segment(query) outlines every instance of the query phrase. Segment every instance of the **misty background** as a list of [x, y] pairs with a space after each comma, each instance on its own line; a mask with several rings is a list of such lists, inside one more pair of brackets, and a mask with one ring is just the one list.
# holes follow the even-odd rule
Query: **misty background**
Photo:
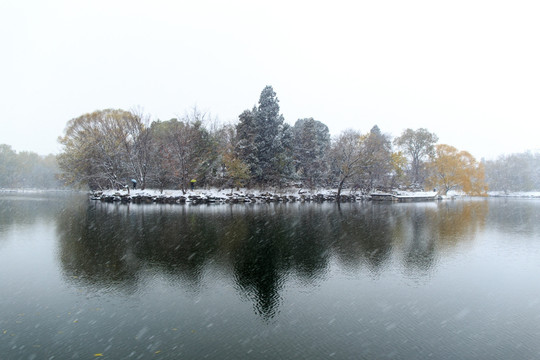
[[390, 2], [346, 1], [275, 1], [271, 3], [246, 1], [131, 1], [23, 1], [5, 0], [0, 3], [0, 39], [3, 55], [0, 59], [1, 132], [0, 144], [9, 144], [17, 151], [30, 151], [45, 155], [62, 151], [56, 139], [61, 135], [68, 120], [99, 109], [141, 107], [155, 119], [168, 120], [195, 106], [224, 122], [235, 122], [243, 110], [253, 107], [262, 86], [272, 85], [278, 94], [285, 121], [292, 125], [298, 119], [312, 117], [327, 124], [333, 137], [349, 127], [366, 133], [375, 125], [395, 138], [406, 128], [426, 128], [438, 135], [441, 142], [469, 152], [478, 159], [494, 159], [499, 155], [539, 150], [536, 133], [540, 110], [536, 104], [540, 94], [540, 49], [538, 45], [540, 5], [534, 1], [456, 1], [449, 3], [426, 1]]

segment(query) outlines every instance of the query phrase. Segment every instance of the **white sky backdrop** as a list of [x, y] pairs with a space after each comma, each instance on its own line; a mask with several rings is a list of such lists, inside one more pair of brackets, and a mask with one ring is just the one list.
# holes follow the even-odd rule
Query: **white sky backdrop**
[[30, 150], [43, 154], [58, 153], [61, 149], [56, 140], [62, 134], [67, 120], [97, 109], [141, 107], [155, 119], [167, 120], [183, 114], [195, 105], [223, 121], [236, 121], [240, 113], [256, 104], [264, 85], [272, 85], [277, 93], [284, 118], [292, 125], [299, 118], [312, 117], [327, 124], [333, 136], [349, 127], [367, 133], [375, 123], [384, 132], [396, 137], [405, 129], [425, 127], [439, 136], [440, 141], [470, 152], [478, 158], [494, 158], [501, 154], [540, 149], [540, 1], [416, 1], [253, 1], [92, 0], [0, 0], [0, 143], [11, 144], [16, 151]]

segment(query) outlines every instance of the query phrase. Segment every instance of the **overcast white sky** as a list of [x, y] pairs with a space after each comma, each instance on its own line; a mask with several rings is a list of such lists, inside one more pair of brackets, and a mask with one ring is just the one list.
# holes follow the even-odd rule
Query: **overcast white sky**
[[29, 150], [44, 154], [60, 152], [57, 137], [61, 135], [68, 120], [98, 109], [141, 107], [155, 119], [167, 120], [183, 113], [195, 105], [223, 121], [236, 121], [240, 113], [256, 104], [264, 85], [272, 85], [277, 93], [284, 118], [292, 125], [299, 118], [312, 117], [327, 124], [333, 136], [349, 127], [367, 133], [375, 123], [384, 132], [396, 137], [405, 129], [425, 127], [439, 136], [440, 141], [471, 152], [477, 158], [494, 158], [501, 154], [540, 149], [540, 1], [415, 1], [254, 1], [92, 0], [0, 0], [0, 143], [10, 144], [17, 151]]

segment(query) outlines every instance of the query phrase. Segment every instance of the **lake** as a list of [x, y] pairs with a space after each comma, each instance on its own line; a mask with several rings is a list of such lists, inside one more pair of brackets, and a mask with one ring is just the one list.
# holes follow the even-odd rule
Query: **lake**
[[523, 199], [478, 199], [414, 203], [393, 203], [301, 204], [200, 205], [112, 204], [90, 201], [85, 194], [45, 193], [0, 193], [0, 358], [5, 359], [441, 359], [540, 359], [540, 201]]

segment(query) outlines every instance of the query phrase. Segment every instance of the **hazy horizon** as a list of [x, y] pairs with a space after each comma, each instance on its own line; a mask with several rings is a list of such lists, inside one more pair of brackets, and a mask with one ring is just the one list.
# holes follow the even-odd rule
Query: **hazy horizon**
[[223, 122], [235, 122], [243, 111], [255, 105], [264, 86], [272, 85], [277, 94], [285, 121], [292, 125], [298, 119], [311, 117], [326, 124], [334, 137], [348, 127], [366, 133], [375, 125], [394, 138], [407, 128], [425, 128], [438, 135], [439, 141], [469, 152], [478, 159], [495, 159], [500, 155], [540, 150], [537, 134], [540, 112], [537, 102], [540, 95], [540, 49], [536, 45], [540, 27], [540, 4], [531, 0], [506, 3], [484, 1], [462, 1], [439, 3], [429, 1], [391, 2], [337, 1], [332, 3], [307, 1], [260, 3], [248, 1], [204, 1], [192, 2], [159, 0], [149, 3], [143, 1], [87, 2], [61, 0], [20, 2], [8, 0], [0, 3], [0, 37], [5, 55], [0, 60], [2, 109], [0, 143], [11, 145], [15, 151], [31, 151], [43, 155], [59, 152], [61, 148], [57, 141], [69, 120], [89, 112], [110, 108], [131, 109], [138, 106], [155, 119], [165, 120], [180, 116], [195, 106]]

